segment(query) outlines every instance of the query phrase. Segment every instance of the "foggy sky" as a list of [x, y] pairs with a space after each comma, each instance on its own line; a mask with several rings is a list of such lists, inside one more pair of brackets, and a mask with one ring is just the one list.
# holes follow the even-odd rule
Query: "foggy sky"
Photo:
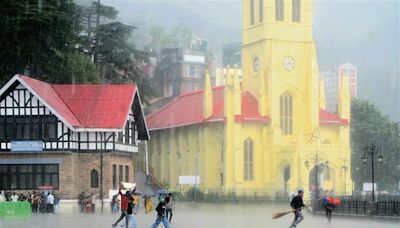
[[[400, 121], [400, 72], [399, 68], [400, 60], [400, 1], [392, 0], [355, 0], [351, 1], [345, 0], [319, 0], [314, 2], [314, 37], [317, 47], [319, 65], [321, 70], [327, 66], [350, 62], [358, 67], [358, 92], [359, 98], [370, 100], [374, 103], [387, 115], [394, 121]], [[120, 12], [119, 20], [125, 23], [136, 26], [135, 38], [138, 46], [145, 45], [149, 38], [145, 35], [148, 28], [155, 25], [169, 27], [181, 22], [192, 27], [193, 32], [209, 41], [209, 45], [216, 52], [222, 44], [241, 41], [241, 0], [148, 0], [144, 1], [130, 0], [101, 0], [103, 4], [115, 6]]]

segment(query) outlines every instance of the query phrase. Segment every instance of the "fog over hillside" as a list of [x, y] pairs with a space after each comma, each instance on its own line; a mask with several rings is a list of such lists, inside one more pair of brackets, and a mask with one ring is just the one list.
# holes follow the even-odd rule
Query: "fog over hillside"
[[[387, 115], [396, 121], [400, 121], [400, 97], [399, 86], [400, 72], [399, 68], [400, 60], [400, 2], [395, 0], [319, 0], [314, 2], [314, 38], [317, 46], [319, 65], [322, 70], [327, 66], [348, 62], [355, 64], [358, 68], [358, 94], [360, 98], [370, 100], [377, 105]], [[145, 34], [150, 26], [162, 26], [169, 27], [181, 23], [190, 26], [195, 34], [209, 41], [209, 46], [217, 53], [221, 45], [228, 43], [241, 41], [241, 0], [163, 0], [159, 1], [149, 0], [101, 0], [103, 4], [115, 6], [120, 12], [119, 19], [125, 23], [134, 25], [138, 28], [135, 33], [135, 39], [138, 46], [146, 45], [148, 38]]]

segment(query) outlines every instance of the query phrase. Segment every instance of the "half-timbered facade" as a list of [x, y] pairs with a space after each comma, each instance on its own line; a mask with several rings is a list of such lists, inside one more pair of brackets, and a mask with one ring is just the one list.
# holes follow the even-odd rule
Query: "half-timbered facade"
[[0, 89], [0, 189], [13, 190], [34, 190], [45, 185], [51, 185], [63, 198], [75, 198], [79, 192], [84, 191], [100, 194], [102, 191], [106, 196], [108, 191], [116, 188], [119, 181], [133, 181], [133, 153], [138, 152], [138, 141], [143, 140], [148, 140], [148, 133], [141, 107], [140, 98], [136, 85], [53, 85], [21, 75], [16, 75]]

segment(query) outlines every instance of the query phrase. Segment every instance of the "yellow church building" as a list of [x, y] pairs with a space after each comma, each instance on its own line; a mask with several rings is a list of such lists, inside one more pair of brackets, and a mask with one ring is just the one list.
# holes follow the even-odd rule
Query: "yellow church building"
[[240, 81], [237, 69], [227, 67], [224, 76], [225, 85], [211, 88], [209, 74], [205, 75], [204, 90], [182, 94], [173, 101], [148, 116], [147, 121], [151, 137], [148, 148], [150, 166], [158, 180], [170, 183], [170, 188], [176, 190], [188, 189], [194, 185], [185, 185], [179, 182], [180, 177], [197, 176], [199, 188], [204, 191], [215, 191], [248, 195], [268, 195], [273, 197], [278, 194], [292, 192], [301, 187], [308, 192], [318, 189], [332, 191], [342, 194], [351, 192], [352, 182], [349, 171], [350, 159], [350, 99], [348, 78], [343, 76], [340, 86], [338, 113], [331, 113], [325, 110], [324, 83], [319, 77], [316, 50], [312, 35], [312, 0], [243, 0], [242, 78]]

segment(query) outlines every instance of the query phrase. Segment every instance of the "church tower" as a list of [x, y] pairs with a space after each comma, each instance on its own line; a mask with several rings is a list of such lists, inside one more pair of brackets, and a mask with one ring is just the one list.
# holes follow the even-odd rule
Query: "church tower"
[[243, 0], [243, 37], [242, 50], [243, 92], [248, 91], [258, 98], [267, 95], [267, 100], [261, 102], [268, 102], [264, 113], [271, 117], [271, 126], [280, 128], [283, 135], [291, 135], [295, 138], [299, 131], [311, 132], [318, 124], [318, 71], [315, 48], [312, 37], [312, 0]]

